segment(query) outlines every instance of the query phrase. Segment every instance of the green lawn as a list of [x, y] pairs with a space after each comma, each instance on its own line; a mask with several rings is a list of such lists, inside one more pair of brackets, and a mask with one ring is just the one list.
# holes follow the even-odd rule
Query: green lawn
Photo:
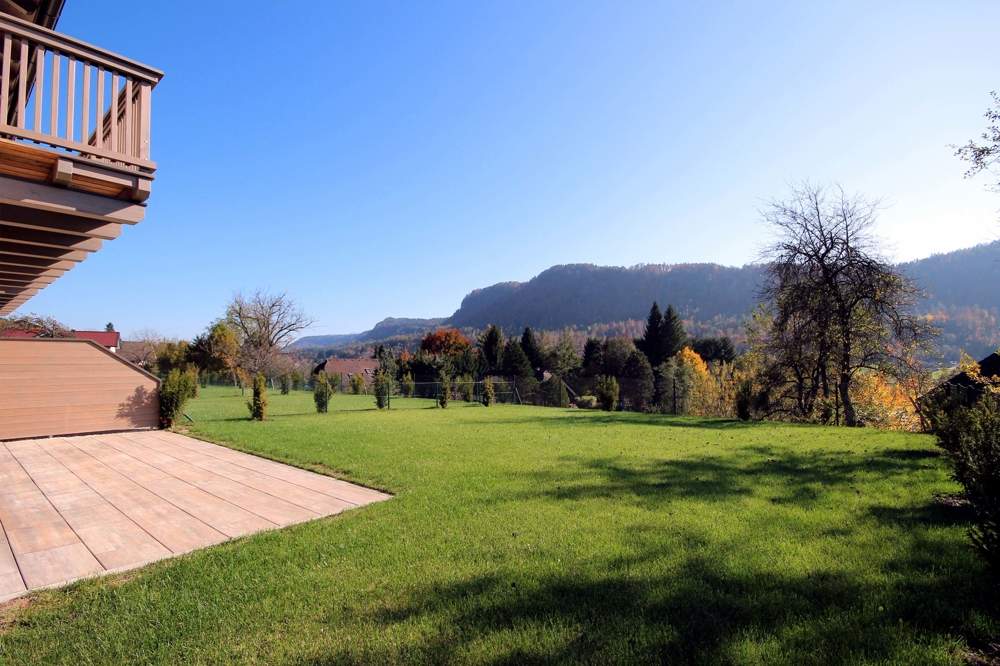
[[353, 480], [397, 494], [394, 499], [324, 520], [242, 539], [126, 574], [36, 595], [26, 608], [6, 610], [0, 630], [0, 662], [258, 662], [262, 663], [421, 662], [647, 661], [818, 664], [845, 662], [955, 663], [1000, 637], [1000, 613], [979, 561], [967, 545], [962, 512], [933, 502], [933, 495], [957, 490], [929, 437], [871, 431], [506, 406], [487, 408], [456, 403], [442, 411], [428, 401], [396, 400], [390, 413], [374, 411], [370, 398], [337, 395], [327, 415], [315, 415], [310, 394], [270, 395], [271, 421], [248, 423], [243, 400], [232, 389], [209, 389], [189, 407], [194, 435]]

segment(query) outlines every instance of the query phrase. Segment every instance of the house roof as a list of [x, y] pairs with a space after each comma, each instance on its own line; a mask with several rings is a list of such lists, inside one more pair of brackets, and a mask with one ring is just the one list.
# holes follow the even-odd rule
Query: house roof
[[71, 331], [73, 338], [91, 340], [107, 348], [113, 347], [118, 348], [120, 345], [120, 333], [116, 331], [76, 330]]
[[328, 374], [339, 374], [344, 375], [363, 374], [372, 374], [378, 367], [378, 361], [370, 358], [354, 358], [350, 359], [334, 358], [330, 358], [317, 365], [312, 374], [324, 371]]
[[[118, 348], [120, 345], [120, 333], [116, 331], [90, 330], [72, 330], [64, 337], [79, 339], [91, 340], [104, 347], [109, 348], [113, 347]], [[38, 328], [7, 328], [0, 331], [0, 337], [6, 338], [29, 339], [44, 337], [44, 332]]]
[[[994, 353], [979, 361], [980, 374], [985, 377], [1000, 377], [1000, 353]], [[956, 386], [968, 388], [976, 385], [976, 382], [964, 371], [955, 375], [941, 384], [941, 386]]]

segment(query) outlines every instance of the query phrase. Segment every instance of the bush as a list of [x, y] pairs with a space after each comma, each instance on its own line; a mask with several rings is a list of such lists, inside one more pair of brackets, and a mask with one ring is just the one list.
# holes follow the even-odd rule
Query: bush
[[196, 390], [197, 382], [192, 380], [192, 375], [188, 372], [182, 372], [177, 368], [173, 368], [161, 383], [159, 391], [159, 417], [161, 426], [165, 428], [172, 426], [176, 419], [181, 413], [185, 403], [194, 396]]
[[393, 386], [393, 382], [392, 378], [388, 372], [384, 370], [379, 370], [375, 375], [373, 385], [376, 407], [381, 410], [389, 406], [389, 402]]
[[557, 376], [553, 375], [548, 379], [542, 382], [540, 386], [540, 392], [544, 406], [561, 407], [568, 407], [570, 403], [568, 393], [564, 382]]
[[291, 375], [286, 373], [287, 374], [282, 374], [279, 378], [280, 391], [282, 395], [288, 395], [292, 387], [292, 379]]
[[247, 402], [247, 406], [252, 420], [263, 421], [266, 417], [267, 402], [266, 387], [266, 379], [262, 373], [258, 373], [253, 379], [253, 393], [252, 400]]
[[314, 400], [316, 407], [317, 413], [327, 413], [330, 397], [333, 392], [331, 386], [328, 375], [325, 371], [320, 371], [316, 376], [314, 382]]
[[749, 421], [752, 417], [752, 407], [754, 403], [754, 388], [752, 379], [746, 378], [739, 382], [736, 392], [735, 403], [736, 414], [740, 421]]
[[994, 573], [1000, 576], [1000, 395], [986, 394], [971, 407], [961, 407], [939, 418], [937, 433], [941, 447], [947, 452], [952, 462], [954, 477], [964, 488], [966, 497], [973, 509], [974, 519], [970, 532], [972, 542], [993, 569]]
[[402, 393], [404, 396], [409, 398], [414, 396], [415, 390], [415, 382], [412, 373], [407, 372], [402, 379]]
[[438, 403], [441, 408], [447, 408], [450, 399], [451, 391], [451, 382], [450, 377], [446, 374], [441, 374], [440, 389], [438, 397]]
[[611, 411], [615, 410], [618, 404], [619, 396], [619, 386], [616, 378], [612, 376], [602, 375], [597, 380], [595, 387], [595, 395], [602, 410], [607, 411]]
[[353, 394], [358, 395], [364, 394], [366, 390], [366, 385], [363, 377], [359, 372], [354, 374], [350, 375], [350, 387]]
[[189, 398], [194, 398], [198, 396], [199, 388], [199, 372], [197, 367], [193, 365], [189, 365], [186, 369], [184, 373], [187, 377], [187, 384], [189, 387]]
[[576, 406], [583, 409], [597, 409], [599, 405], [598, 400], [594, 395], [583, 395], [578, 397], [575, 401]]
[[458, 392], [464, 402], [472, 402], [474, 397], [474, 381], [472, 377], [468, 375], [464, 375], [459, 378]]
[[496, 398], [495, 388], [491, 377], [485, 377], [483, 381], [481, 401], [485, 407], [489, 407], [495, 404]]

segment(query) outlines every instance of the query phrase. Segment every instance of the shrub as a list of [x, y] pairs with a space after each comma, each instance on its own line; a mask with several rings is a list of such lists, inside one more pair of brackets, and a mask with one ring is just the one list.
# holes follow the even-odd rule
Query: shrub
[[338, 390], [341, 390], [342, 382], [342, 373], [333, 373], [328, 375], [328, 378], [330, 386], [331, 395], [337, 393]]
[[413, 397], [415, 392], [415, 382], [412, 373], [407, 372], [402, 379], [402, 394], [406, 397]]
[[267, 402], [266, 387], [266, 379], [262, 373], [257, 373], [253, 379], [253, 391], [252, 400], [248, 401], [247, 405], [252, 420], [263, 421], [266, 417]]
[[592, 395], [582, 395], [577, 398], [575, 402], [576, 406], [583, 409], [595, 409], [599, 407], [598, 399]]
[[735, 404], [736, 414], [740, 421], [749, 421], [752, 417], [752, 408], [754, 401], [754, 389], [753, 380], [746, 378], [739, 382], [736, 391]]
[[314, 400], [316, 407], [318, 413], [328, 413], [328, 406], [332, 390], [328, 375], [325, 371], [320, 371], [316, 376], [314, 382]]
[[961, 407], [939, 419], [937, 432], [940, 444], [947, 452], [952, 462], [954, 477], [964, 488], [966, 497], [973, 509], [974, 519], [970, 532], [972, 542], [993, 569], [994, 573], [1000, 575], [1000, 395], [986, 394], [971, 407]]
[[468, 375], [464, 375], [459, 378], [459, 385], [458, 387], [459, 393], [463, 401], [468, 402], [472, 402], [474, 397], [474, 381], [472, 377]]
[[288, 395], [292, 387], [292, 379], [291, 375], [286, 373], [287, 374], [282, 374], [279, 378], [280, 391], [282, 395]]
[[440, 389], [438, 397], [438, 403], [441, 408], [447, 408], [450, 399], [451, 391], [451, 382], [450, 377], [446, 374], [441, 374]]
[[602, 375], [597, 380], [595, 387], [595, 396], [602, 410], [608, 411], [612, 411], [617, 408], [619, 397], [619, 385], [614, 376]]
[[366, 388], [363, 376], [359, 372], [354, 374], [350, 375], [350, 387], [353, 394], [358, 395], [365, 393]]
[[544, 405], [555, 407], [568, 407], [570, 403], [568, 393], [564, 382], [557, 376], [553, 375], [548, 379], [542, 382], [540, 386], [540, 391]]
[[393, 389], [393, 381], [391, 375], [386, 370], [381, 370], [375, 373], [373, 384], [373, 389], [375, 396], [376, 407], [381, 410], [389, 406], [390, 395]]
[[192, 375], [187, 372], [182, 372], [177, 368], [173, 368], [161, 383], [159, 391], [159, 415], [161, 427], [171, 427], [181, 413], [184, 405], [194, 394], [196, 382], [192, 386]]
[[495, 404], [496, 398], [495, 390], [492, 379], [489, 377], [485, 377], [483, 381], [481, 401], [484, 406], [489, 407]]
[[188, 377], [186, 382], [189, 389], [189, 393], [188, 398], [194, 398], [198, 396], [199, 388], [199, 372], [197, 367], [193, 365], [189, 365], [183, 373]]

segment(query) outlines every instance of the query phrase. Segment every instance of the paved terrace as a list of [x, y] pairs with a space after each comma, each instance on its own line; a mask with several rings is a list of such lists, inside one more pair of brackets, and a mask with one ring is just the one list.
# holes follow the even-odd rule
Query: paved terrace
[[384, 493], [170, 432], [139, 432], [0, 442], [0, 600], [15, 597], [25, 591], [64, 584], [81, 578], [128, 569], [258, 531], [285, 526], [333, 514], [390, 497]]

